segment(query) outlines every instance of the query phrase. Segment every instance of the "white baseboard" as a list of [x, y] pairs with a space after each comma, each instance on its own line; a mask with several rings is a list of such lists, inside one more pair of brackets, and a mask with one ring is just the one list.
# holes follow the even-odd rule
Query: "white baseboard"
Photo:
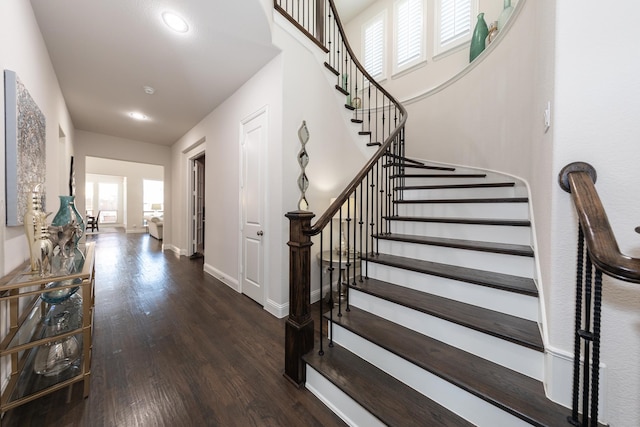
[[147, 232], [144, 228], [130, 228], [132, 229], [127, 228], [125, 232], [127, 234], [132, 234], [136, 233], [139, 234], [143, 234]]
[[[563, 350], [557, 349], [547, 345], [545, 356], [545, 391], [548, 398], [556, 403], [571, 409], [572, 401], [573, 363], [574, 359], [573, 354]], [[599, 377], [599, 392], [598, 421], [606, 425], [609, 418], [606, 393], [607, 387], [607, 368], [605, 364], [601, 363]]]
[[168, 250], [172, 252], [173, 252], [176, 257], [180, 257], [182, 253], [180, 252], [182, 252], [179, 248], [174, 245], [168, 244], [164, 244], [163, 242], [162, 247], [162, 249], [163, 251]]
[[241, 293], [240, 286], [238, 280], [230, 277], [224, 273], [209, 264], [205, 263], [203, 269], [205, 272], [219, 280], [237, 292]]
[[267, 301], [264, 307], [265, 310], [274, 316], [278, 318], [283, 318], [289, 315], [289, 303], [279, 304], [271, 299], [267, 299]]

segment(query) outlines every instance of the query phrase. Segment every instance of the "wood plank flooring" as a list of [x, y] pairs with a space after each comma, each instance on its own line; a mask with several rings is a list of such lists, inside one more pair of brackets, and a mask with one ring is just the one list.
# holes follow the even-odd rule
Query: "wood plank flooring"
[[202, 260], [177, 259], [171, 252], [161, 252], [161, 243], [145, 234], [110, 233], [87, 237], [96, 243], [96, 296], [91, 389], [89, 398], [83, 400], [81, 385], [74, 386], [69, 403], [65, 389], [8, 412], [2, 421], [2, 427], [25, 426], [330, 426], [344, 426], [343, 422], [307, 390], [298, 390], [282, 376], [284, 361], [284, 319], [276, 319], [248, 298], [239, 294], [202, 271]]

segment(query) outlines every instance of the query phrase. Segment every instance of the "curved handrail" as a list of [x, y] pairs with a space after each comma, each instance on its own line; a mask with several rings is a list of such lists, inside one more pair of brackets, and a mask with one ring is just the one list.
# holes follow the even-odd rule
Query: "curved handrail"
[[634, 283], [640, 283], [640, 259], [631, 257], [620, 252], [616, 239], [601, 201], [595, 188], [595, 171], [592, 166], [586, 163], [578, 162], [566, 166], [560, 173], [560, 185], [566, 191], [570, 192], [575, 206], [584, 235], [589, 256], [593, 264], [608, 275], [621, 280]]
[[343, 44], [349, 56], [349, 60], [369, 83], [374, 86], [397, 108], [400, 113], [400, 119], [395, 128], [383, 142], [377, 151], [336, 199], [309, 229], [304, 230], [304, 234], [311, 236], [319, 234], [328, 224], [331, 220], [338, 212], [349, 197], [381, 158], [389, 149], [404, 127], [407, 119], [407, 112], [404, 106], [399, 102], [376, 81], [366, 70], [355, 55], [346, 37], [343, 26], [337, 12], [335, 5], [334, 0], [328, 0], [331, 11], [333, 15]]

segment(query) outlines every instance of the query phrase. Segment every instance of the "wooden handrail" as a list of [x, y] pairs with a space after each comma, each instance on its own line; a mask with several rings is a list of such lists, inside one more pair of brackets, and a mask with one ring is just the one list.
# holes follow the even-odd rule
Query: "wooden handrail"
[[585, 238], [588, 253], [592, 263], [609, 276], [625, 281], [635, 283], [640, 283], [640, 259], [631, 257], [620, 252], [616, 239], [601, 201], [595, 188], [595, 169], [590, 165], [581, 161], [565, 166], [561, 172], [559, 179], [561, 187], [571, 194]]
[[377, 162], [388, 150], [391, 145], [404, 127], [407, 119], [407, 112], [404, 106], [399, 102], [374, 79], [356, 57], [347, 39], [340, 19], [336, 11], [334, 0], [328, 0], [331, 8], [344, 44], [346, 48], [351, 60], [368, 81], [371, 84], [377, 88], [400, 111], [400, 120], [396, 127], [385, 140], [373, 156], [336, 199], [309, 229], [303, 231], [305, 234], [311, 236], [317, 235], [324, 229], [345, 203], [349, 197], [372, 169]]

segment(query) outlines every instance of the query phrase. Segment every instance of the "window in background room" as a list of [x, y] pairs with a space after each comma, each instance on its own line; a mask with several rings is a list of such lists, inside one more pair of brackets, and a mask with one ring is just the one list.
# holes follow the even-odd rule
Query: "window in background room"
[[384, 59], [385, 41], [384, 43], [386, 20], [386, 16], [384, 12], [377, 15], [370, 21], [363, 25], [362, 31], [364, 66], [367, 72], [376, 80], [380, 80], [384, 78]]
[[146, 226], [148, 221], [153, 217], [163, 217], [164, 187], [163, 181], [151, 180], [143, 180], [143, 225]]
[[398, 72], [408, 68], [421, 62], [425, 59], [425, 46], [424, 13], [423, 0], [399, 0], [394, 5], [394, 41], [395, 51], [394, 72]]
[[98, 209], [100, 212], [100, 217], [98, 220], [100, 223], [111, 224], [117, 223], [118, 219], [118, 183], [106, 183], [100, 182], [98, 185], [98, 193], [99, 197], [98, 204]]
[[474, 16], [477, 9], [477, 0], [436, 0], [436, 42], [435, 53], [439, 54], [470, 40], [472, 32], [472, 16]]
[[88, 182], [88, 180], [85, 184], [85, 199], [86, 215], [92, 216], [93, 214], [94, 188], [94, 183], [92, 182]]

